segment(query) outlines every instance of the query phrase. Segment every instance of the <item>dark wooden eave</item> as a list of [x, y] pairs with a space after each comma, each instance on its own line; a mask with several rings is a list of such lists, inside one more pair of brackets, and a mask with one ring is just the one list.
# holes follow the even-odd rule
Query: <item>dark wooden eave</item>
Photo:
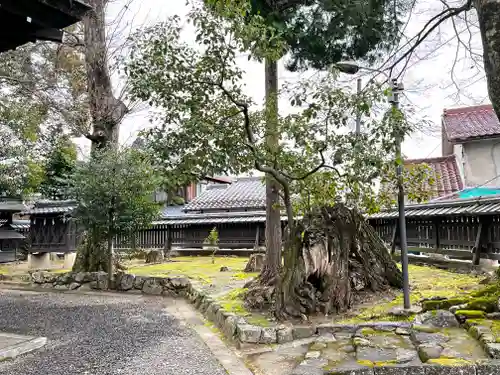
[[0, 0], [0, 52], [4, 52], [16, 48], [21, 45], [39, 40], [47, 40], [61, 43], [63, 34], [62, 29], [71, 25], [81, 20], [85, 13], [91, 9], [89, 6], [79, 0]]

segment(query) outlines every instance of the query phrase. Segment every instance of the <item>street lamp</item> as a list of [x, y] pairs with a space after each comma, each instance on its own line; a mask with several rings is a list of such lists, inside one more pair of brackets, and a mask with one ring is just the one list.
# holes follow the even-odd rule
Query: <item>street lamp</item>
[[[403, 281], [404, 305], [404, 309], [410, 309], [411, 305], [409, 293], [408, 249], [407, 244], [406, 224], [405, 215], [405, 195], [403, 181], [403, 168], [401, 146], [403, 140], [401, 136], [397, 138], [396, 159], [401, 161], [397, 166], [398, 203], [399, 219], [399, 228]], [[388, 80], [391, 88], [392, 94], [389, 101], [394, 109], [399, 110], [399, 95], [404, 89], [403, 83], [397, 83], [397, 79], [393, 79], [382, 70], [359, 66], [356, 62], [339, 62], [333, 66], [340, 71], [347, 74], [355, 74], [362, 70], [374, 72], [383, 74]], [[359, 88], [359, 79], [358, 86]]]

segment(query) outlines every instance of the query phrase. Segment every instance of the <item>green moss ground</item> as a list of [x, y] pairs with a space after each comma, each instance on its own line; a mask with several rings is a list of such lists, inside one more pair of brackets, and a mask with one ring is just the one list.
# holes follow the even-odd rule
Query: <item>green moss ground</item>
[[[220, 282], [227, 282], [233, 280], [245, 280], [257, 276], [257, 273], [244, 273], [243, 271], [249, 258], [243, 257], [215, 257], [214, 264], [211, 257], [192, 257], [181, 257], [173, 258], [173, 262], [149, 265], [135, 265], [128, 268], [127, 272], [143, 276], [156, 276], [160, 277], [183, 276], [208, 284]], [[220, 268], [224, 266], [230, 270], [225, 272], [220, 272]]]
[[[410, 265], [409, 272], [411, 291], [410, 297], [412, 304], [417, 304], [421, 300], [435, 297], [450, 298], [467, 298], [473, 292], [479, 291], [482, 286], [479, 284], [480, 278], [476, 276], [456, 273], [431, 267]], [[336, 322], [346, 324], [350, 324], [373, 320], [388, 321], [412, 321], [415, 316], [403, 317], [395, 317], [387, 314], [394, 307], [403, 305], [403, 297], [402, 293], [398, 293], [391, 301], [375, 302], [370, 307], [363, 307], [356, 311], [356, 316], [342, 319]]]
[[230, 312], [243, 317], [251, 324], [252, 324], [264, 327], [270, 326], [271, 324], [270, 320], [263, 313], [251, 312], [245, 308], [243, 299], [244, 297], [244, 293], [248, 290], [244, 288], [236, 288], [228, 293], [216, 299], [220, 304], [225, 311]]

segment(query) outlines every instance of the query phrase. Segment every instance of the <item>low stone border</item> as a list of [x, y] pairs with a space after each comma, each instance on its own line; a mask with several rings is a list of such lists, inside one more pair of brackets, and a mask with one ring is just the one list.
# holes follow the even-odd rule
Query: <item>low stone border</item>
[[372, 328], [382, 330], [395, 330], [399, 328], [409, 328], [411, 323], [401, 322], [387, 322], [365, 323], [357, 325], [342, 325], [330, 323], [316, 325], [280, 325], [273, 327], [263, 327], [250, 324], [242, 317], [230, 312], [224, 310], [220, 304], [213, 298], [197, 287], [192, 285], [189, 292], [188, 297], [190, 301], [194, 306], [220, 329], [228, 339], [234, 340], [241, 347], [247, 344], [281, 344], [297, 340], [330, 333], [350, 333], [354, 334], [359, 328]]
[[[387, 366], [371, 368], [361, 368], [329, 371], [325, 371], [324, 374], [333, 375], [496, 375], [500, 374], [500, 361], [490, 361], [462, 366], [448, 366], [428, 365], [406, 366], [402, 365], [398, 366]], [[307, 372], [295, 372], [291, 375], [307, 374]]]
[[30, 282], [36, 286], [44, 288], [52, 288], [58, 290], [98, 290], [139, 291], [145, 294], [153, 295], [186, 296], [191, 286], [189, 279], [184, 277], [177, 277], [173, 278], [163, 277], [150, 277], [136, 276], [132, 274], [120, 273], [116, 274], [114, 280], [114, 285], [108, 285], [108, 274], [104, 272], [85, 272], [75, 273], [71, 272], [59, 274], [38, 271], [30, 274]]
[[[477, 339], [481, 344], [488, 355], [492, 358], [498, 360], [500, 359], [500, 343], [496, 342], [495, 336], [491, 330], [488, 326], [480, 325], [472, 321], [468, 320], [464, 325], [467, 329], [470, 335]], [[500, 375], [500, 369], [498, 373]]]

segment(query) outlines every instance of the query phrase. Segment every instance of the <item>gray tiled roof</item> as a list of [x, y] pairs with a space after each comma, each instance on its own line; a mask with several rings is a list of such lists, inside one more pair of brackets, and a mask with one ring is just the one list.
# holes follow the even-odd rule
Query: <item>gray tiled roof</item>
[[261, 177], [244, 177], [237, 180], [231, 184], [227, 185], [223, 184], [217, 184], [209, 185], [205, 191], [184, 207], [186, 211], [220, 210], [256, 208], [261, 209], [265, 209], [265, 186]]
[[60, 214], [69, 213], [74, 210], [77, 206], [76, 202], [72, 200], [62, 200], [60, 201], [39, 201], [31, 208], [22, 212], [22, 214], [32, 215], [35, 214]]
[[[445, 216], [468, 215], [496, 215], [500, 214], [500, 196], [493, 197], [464, 199], [456, 199], [445, 201], [439, 201], [430, 203], [406, 205], [405, 209], [406, 218]], [[393, 219], [399, 217], [399, 213], [395, 207], [394, 209], [382, 211], [368, 216], [367, 219]]]
[[[10, 225], [11, 228], [17, 230], [25, 230], [30, 229], [30, 220], [23, 220], [13, 219], [11, 224]], [[1, 227], [7, 223], [7, 221], [6, 219], [2, 219], [1, 221], [0, 219], [0, 227]]]
[[[198, 213], [170, 212], [170, 215], [165, 215], [165, 210], [162, 215], [162, 219], [154, 222], [153, 225], [196, 224], [228, 223], [247, 222], [266, 222], [266, 211], [251, 211], [247, 212], [243, 211], [202, 213]], [[282, 222], [287, 220], [286, 216], [282, 216], [281, 218]]]

